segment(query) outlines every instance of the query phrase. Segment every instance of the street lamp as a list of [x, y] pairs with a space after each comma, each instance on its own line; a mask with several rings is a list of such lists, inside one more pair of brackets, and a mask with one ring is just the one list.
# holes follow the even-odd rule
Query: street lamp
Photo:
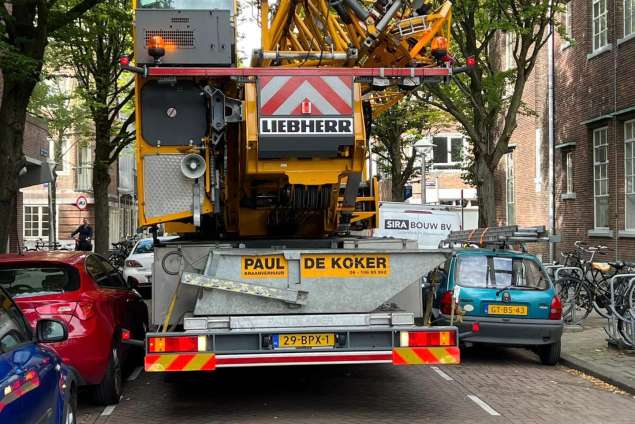
[[423, 205], [427, 204], [427, 200], [426, 177], [427, 173], [426, 168], [426, 164], [429, 157], [433, 155], [434, 144], [428, 139], [421, 139], [415, 143], [414, 147], [421, 155], [421, 204]]

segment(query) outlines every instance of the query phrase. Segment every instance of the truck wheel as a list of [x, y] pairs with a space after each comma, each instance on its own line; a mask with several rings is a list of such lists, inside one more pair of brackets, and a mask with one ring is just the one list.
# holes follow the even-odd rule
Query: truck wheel
[[107, 370], [102, 382], [94, 387], [94, 397], [96, 402], [101, 405], [110, 405], [119, 403], [122, 392], [122, 381], [123, 381], [121, 364], [118, 347], [114, 346], [113, 345], [110, 357]]
[[543, 364], [552, 366], [557, 364], [559, 360], [561, 351], [561, 341], [551, 344], [539, 347], [538, 354], [542, 363]]

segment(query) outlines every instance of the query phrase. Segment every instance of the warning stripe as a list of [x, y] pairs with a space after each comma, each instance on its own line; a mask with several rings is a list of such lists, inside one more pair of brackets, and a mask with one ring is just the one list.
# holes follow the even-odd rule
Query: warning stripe
[[352, 97], [353, 82], [352, 77], [324, 76], [273, 76], [273, 77], [260, 77], [260, 90], [259, 95], [261, 115], [266, 116], [288, 115], [295, 116], [301, 115], [301, 102], [308, 99], [313, 105], [311, 115], [349, 115], [353, 114]]
[[460, 364], [460, 349], [457, 347], [401, 347], [393, 349], [393, 365], [423, 365], [452, 364]]
[[194, 354], [147, 354], [145, 357], [145, 372], [186, 371], [211, 371], [215, 369], [216, 365], [216, 358], [214, 353], [198, 353]]

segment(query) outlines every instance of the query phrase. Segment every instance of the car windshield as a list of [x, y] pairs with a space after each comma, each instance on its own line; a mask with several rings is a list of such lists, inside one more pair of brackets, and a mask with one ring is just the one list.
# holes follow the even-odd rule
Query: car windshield
[[233, 11], [233, 0], [139, 0], [138, 4], [140, 8], [163, 9], [186, 10], [212, 10], [216, 9]]
[[152, 253], [154, 249], [153, 239], [146, 239], [138, 242], [134, 250], [133, 254], [141, 254]]
[[69, 268], [62, 266], [32, 266], [13, 266], [0, 268], [0, 285], [13, 297], [52, 294], [75, 290], [79, 289], [79, 281], [76, 275]]
[[457, 284], [464, 287], [487, 288], [507, 288], [533, 290], [544, 290], [548, 288], [547, 278], [535, 261], [523, 258], [517, 258], [490, 256], [463, 256], [458, 258], [458, 265]]

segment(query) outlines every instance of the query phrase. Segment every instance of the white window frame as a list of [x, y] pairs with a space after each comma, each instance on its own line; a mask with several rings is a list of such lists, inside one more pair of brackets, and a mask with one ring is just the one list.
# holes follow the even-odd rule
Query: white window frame
[[[506, 177], [505, 181], [506, 185], [506, 221], [507, 225], [515, 225], [516, 221], [515, 194], [515, 179], [514, 181], [515, 174], [513, 152], [506, 155], [506, 169], [505, 171]], [[510, 220], [510, 208], [513, 212], [513, 218], [514, 219]]]
[[[593, 130], [593, 184], [594, 200], [593, 204], [594, 212], [594, 228], [597, 229], [605, 230], [609, 229], [608, 224], [608, 205], [609, 201], [608, 174], [609, 159], [608, 152], [608, 127], [604, 127]], [[607, 226], [599, 226], [598, 224], [597, 203], [599, 198], [607, 197]], [[601, 162], [598, 158], [598, 149], [602, 148], [605, 149], [605, 156], [606, 160]], [[604, 177], [601, 171], [599, 177], [596, 170], [604, 168]], [[602, 141], [602, 132], [604, 134], [604, 138]], [[605, 184], [605, 190], [601, 189]], [[598, 182], [600, 187], [598, 191]]]
[[453, 133], [440, 133], [438, 134], [434, 134], [429, 141], [433, 143], [435, 138], [445, 138], [447, 151], [448, 162], [438, 163], [434, 163], [434, 153], [432, 154], [432, 158], [429, 158], [429, 163], [431, 164], [431, 168], [437, 170], [448, 170], [446, 171], [459, 170], [459, 169], [452, 168], [462, 163], [462, 161], [452, 161], [452, 139], [462, 139], [461, 153], [461, 157], [465, 157], [466, 149], [466, 139], [463, 134]]
[[565, 6], [565, 10], [563, 12], [563, 22], [565, 34], [568, 39], [565, 39], [562, 41], [561, 48], [564, 49], [571, 46], [572, 32], [572, 0], [567, 2]]
[[[43, 214], [43, 207], [48, 209], [49, 205], [35, 204], [24, 204], [23, 207], [23, 240], [37, 240], [41, 238], [46, 241], [49, 239], [49, 235], [44, 236], [43, 231], [44, 229], [48, 230], [48, 223], [51, 218], [50, 212], [49, 210], [48, 219], [46, 226], [47, 227], [43, 226], [43, 222], [42, 218]], [[27, 208], [37, 208], [38, 223], [37, 230], [37, 235], [26, 235], [27, 227]]]
[[[624, 123], [624, 132], [625, 148], [624, 152], [625, 176], [625, 230], [631, 231], [635, 231], [635, 218], [629, 227], [628, 219], [629, 214], [635, 216], [635, 210], [629, 210], [629, 205], [628, 198], [632, 196], [635, 197], [635, 120], [631, 120]], [[627, 157], [626, 149], [627, 145], [630, 145], [631, 152], [630, 153], [630, 157]], [[629, 188], [629, 179], [631, 184], [630, 191]]]
[[565, 194], [572, 194], [576, 191], [574, 189], [573, 170], [573, 158], [574, 152], [570, 151], [565, 154]]
[[[87, 145], [83, 146], [78, 144], [76, 150], [76, 166], [74, 170], [75, 174], [75, 191], [89, 192], [92, 191], [92, 174], [93, 170], [92, 149], [92, 145]], [[87, 157], [88, 161], [86, 165], [83, 161], [84, 152], [87, 152]], [[80, 178], [84, 181], [86, 185], [80, 184]]]
[[624, 0], [624, 38], [631, 36], [635, 36], [635, 0]]
[[[608, 0], [592, 0], [592, 38], [593, 50], [594, 52], [608, 46]], [[597, 5], [597, 11], [595, 10]]]

